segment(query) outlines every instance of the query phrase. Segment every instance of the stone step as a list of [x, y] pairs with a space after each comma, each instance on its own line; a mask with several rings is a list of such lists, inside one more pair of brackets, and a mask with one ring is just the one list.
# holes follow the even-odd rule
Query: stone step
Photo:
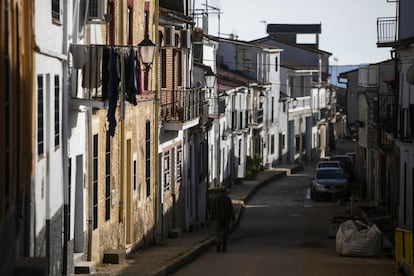
[[125, 250], [119, 249], [112, 249], [104, 252], [103, 259], [103, 263], [116, 264], [121, 264], [125, 262], [125, 254], [126, 256]]
[[88, 274], [95, 273], [96, 271], [96, 266], [94, 262], [93, 262], [82, 261], [75, 264], [75, 274]]

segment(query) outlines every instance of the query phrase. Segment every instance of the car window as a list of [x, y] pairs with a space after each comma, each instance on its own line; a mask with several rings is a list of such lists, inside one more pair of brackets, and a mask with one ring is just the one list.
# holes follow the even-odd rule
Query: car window
[[339, 164], [335, 162], [321, 162], [323, 163], [319, 163], [318, 167], [320, 168], [325, 167], [339, 167]]
[[316, 177], [319, 179], [327, 179], [342, 178], [346, 178], [345, 174], [340, 170], [318, 170], [316, 174]]

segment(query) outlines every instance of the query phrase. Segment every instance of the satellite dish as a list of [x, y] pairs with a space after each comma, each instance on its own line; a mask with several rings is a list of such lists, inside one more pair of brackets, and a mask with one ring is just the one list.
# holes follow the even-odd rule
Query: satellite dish
[[411, 84], [412, 85], [414, 85], [414, 65], [411, 65], [408, 69], [406, 74], [406, 78], [407, 82]]

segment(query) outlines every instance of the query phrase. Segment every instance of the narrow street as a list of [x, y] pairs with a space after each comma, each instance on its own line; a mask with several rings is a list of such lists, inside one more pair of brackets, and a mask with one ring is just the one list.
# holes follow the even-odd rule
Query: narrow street
[[394, 275], [394, 261], [388, 257], [372, 258], [340, 257], [335, 250], [335, 239], [329, 237], [330, 218], [335, 215], [345, 215], [348, 209], [346, 205], [339, 205], [329, 201], [316, 202], [310, 201], [308, 186], [313, 169], [310, 165], [301, 173], [286, 177], [271, 183], [259, 191], [247, 204], [239, 226], [231, 235], [229, 241], [229, 251], [224, 253], [217, 253], [214, 247], [190, 264], [179, 271], [174, 275], [316, 275], [371, 275], [375, 276], [388, 275]]

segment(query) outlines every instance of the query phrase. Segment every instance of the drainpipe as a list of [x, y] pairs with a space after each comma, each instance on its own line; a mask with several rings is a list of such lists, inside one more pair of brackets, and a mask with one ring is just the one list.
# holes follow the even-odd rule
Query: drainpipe
[[[63, 178], [63, 192], [62, 190], [63, 198], [63, 250], [63, 265], [62, 274], [66, 276], [67, 270], [68, 247], [67, 244], [70, 238], [69, 235], [70, 222], [68, 217], [69, 209], [68, 211], [69, 204], [68, 200], [69, 196], [67, 187], [69, 182], [68, 175], [68, 147], [67, 143], [68, 131], [67, 132], [69, 119], [68, 116], [68, 107], [69, 103], [68, 98], [68, 93], [69, 89], [66, 81], [68, 78], [68, 61], [63, 59], [62, 64], [62, 96], [62, 144]], [[63, 42], [62, 55], [68, 55], [68, 4], [67, 2], [63, 6], [63, 16], [64, 20], [63, 27]]]
[[[163, 189], [159, 186], [161, 182], [158, 182], [159, 178], [157, 177], [160, 172], [159, 170], [160, 166], [158, 165], [159, 161], [158, 148], [159, 134], [158, 130], [159, 126], [158, 124], [159, 104], [158, 85], [158, 81], [155, 81], [155, 90], [153, 104], [154, 102], [154, 122], [152, 127], [154, 135], [153, 143], [154, 161], [154, 171], [155, 175], [152, 178], [154, 182], [154, 220], [154, 226], [156, 226], [161, 223], [161, 233], [163, 233], [163, 206], [161, 198]], [[154, 15], [153, 22], [155, 22], [155, 44], [160, 45], [158, 34], [159, 10], [159, 1], [154, 1], [155, 4], [154, 9]], [[154, 62], [152, 68], [153, 75], [158, 76], [158, 63], [159, 62]], [[158, 61], [158, 52], [156, 50], [154, 60]], [[152, 88], [152, 77], [151, 79], [150, 88]], [[157, 216], [160, 211], [161, 216]], [[155, 231], [157, 227], [153, 227]], [[161, 222], [157, 219], [158, 217], [161, 221]]]
[[93, 181], [92, 176], [93, 178], [92, 169], [93, 160], [92, 151], [93, 147], [92, 142], [92, 107], [88, 107], [87, 112], [87, 138], [88, 168], [88, 212], [88, 230], [87, 257], [87, 261], [91, 261], [92, 244], [93, 218], [93, 200], [92, 202], [93, 188], [92, 183]]

